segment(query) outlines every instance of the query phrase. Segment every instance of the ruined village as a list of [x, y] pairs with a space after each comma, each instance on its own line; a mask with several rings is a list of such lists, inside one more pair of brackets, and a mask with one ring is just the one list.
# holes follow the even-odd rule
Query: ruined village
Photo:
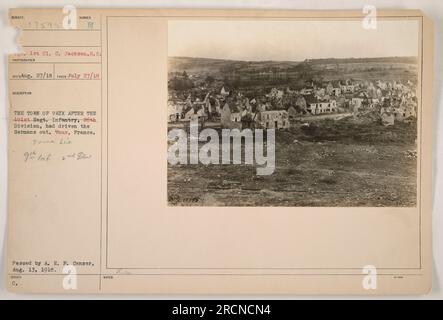
[[307, 60], [297, 63], [262, 62], [258, 63], [186, 58], [170, 58], [168, 78], [168, 128], [188, 128], [191, 120], [198, 120], [200, 128], [276, 129], [276, 172], [270, 177], [255, 177], [250, 168], [218, 167], [201, 165], [168, 167], [168, 183], [169, 203], [173, 205], [222, 205], [323, 206], [415, 206], [416, 191], [417, 117], [419, 105], [416, 60], [412, 58], [348, 59]]

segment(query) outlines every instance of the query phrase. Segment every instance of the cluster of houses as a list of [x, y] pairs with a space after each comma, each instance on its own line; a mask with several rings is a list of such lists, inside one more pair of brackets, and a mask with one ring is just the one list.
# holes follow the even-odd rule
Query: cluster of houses
[[348, 80], [344, 81], [331, 81], [321, 85], [310, 83], [300, 90], [292, 90], [288, 87], [283, 89], [274, 87], [267, 92], [251, 94], [236, 90], [229, 90], [225, 85], [216, 89], [201, 88], [197, 93], [185, 90], [179, 91], [170, 90], [168, 102], [168, 122], [186, 122], [197, 119], [202, 123], [208, 121], [219, 123], [221, 128], [268, 128], [283, 129], [290, 128], [292, 124], [302, 121], [308, 117], [312, 118], [318, 115], [330, 115], [346, 113], [354, 115], [367, 112], [372, 112], [377, 114], [384, 125], [392, 125], [396, 122], [413, 121], [417, 115], [417, 101], [415, 85], [409, 81], [403, 83], [394, 81], [363, 81]]

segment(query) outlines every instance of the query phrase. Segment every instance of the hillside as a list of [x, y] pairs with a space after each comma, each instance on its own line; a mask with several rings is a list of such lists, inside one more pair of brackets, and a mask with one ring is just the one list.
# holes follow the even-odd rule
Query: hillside
[[221, 76], [227, 72], [231, 72], [235, 70], [237, 72], [261, 72], [276, 68], [282, 70], [290, 69], [298, 65], [301, 62], [281, 61], [248, 61], [228, 60], [218, 59], [202, 58], [180, 57], [168, 57], [169, 71], [172, 72], [180, 72], [185, 71], [191, 74], [210, 74], [214, 76]]
[[373, 58], [307, 59], [304, 61], [243, 61], [203, 58], [177, 57], [168, 57], [169, 73], [181, 72], [186, 71], [187, 73], [199, 76], [205, 76], [210, 75], [214, 78], [236, 80], [264, 80], [268, 77], [290, 80], [323, 80], [327, 81], [344, 79], [349, 78], [365, 80], [410, 80], [416, 82], [418, 66], [416, 57], [387, 57]]

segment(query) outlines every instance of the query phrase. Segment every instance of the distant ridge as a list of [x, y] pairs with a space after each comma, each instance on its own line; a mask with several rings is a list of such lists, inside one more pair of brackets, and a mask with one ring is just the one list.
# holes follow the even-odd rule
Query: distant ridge
[[391, 62], [400, 63], [405, 63], [416, 64], [418, 61], [418, 57], [408, 56], [401, 56], [399, 57], [395, 56], [393, 57], [382, 57], [360, 58], [331, 58], [311, 59], [307, 59], [303, 62], [316, 63], [324, 64], [327, 63], [352, 63], [373, 62], [384, 62], [393, 63]]
[[355, 58], [351, 57], [343, 58], [324, 58], [306, 59], [302, 61], [282, 60], [247, 60], [225, 59], [216, 58], [198, 57], [176, 56], [169, 56], [168, 59], [182, 59], [198, 61], [197, 60], [203, 61], [222, 62], [244, 62], [253, 64], [256, 63], [285, 63], [289, 64], [305, 62], [316, 63], [340, 63], [363, 62], [382, 62], [413, 63], [417, 63], [419, 57], [415, 56], [402, 56], [380, 57], [365, 57]]
[[[322, 80], [342, 80], [347, 78], [379, 80], [394, 80], [403, 78], [412, 81], [417, 76], [418, 64], [418, 57], [402, 56], [400, 57], [342, 58], [307, 59], [303, 61], [273, 61], [267, 60], [255, 61], [230, 60], [199, 57], [168, 57], [168, 71], [171, 75], [185, 71], [189, 74], [205, 77], [209, 75], [217, 79], [224, 79], [248, 81], [255, 78], [254, 85], [284, 82], [276, 79], [291, 79], [291, 82], [301, 82], [313, 79]], [[271, 82], [262, 81], [258, 79], [270, 79]]]

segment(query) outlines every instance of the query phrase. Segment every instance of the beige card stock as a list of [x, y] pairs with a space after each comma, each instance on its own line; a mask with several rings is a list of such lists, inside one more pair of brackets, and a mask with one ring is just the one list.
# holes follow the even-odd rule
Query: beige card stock
[[[379, 11], [373, 18], [357, 11], [304, 11], [97, 9], [56, 8], [52, 9], [10, 9], [10, 24], [18, 28], [22, 53], [9, 55], [9, 201], [6, 282], [12, 292], [208, 294], [425, 294], [431, 289], [431, 207], [433, 30], [431, 22], [419, 10]], [[255, 145], [240, 139], [241, 161], [234, 164], [228, 144], [228, 163], [223, 162], [223, 133], [250, 133]], [[181, 162], [173, 163], [171, 149], [182, 138], [187, 152]], [[257, 146], [263, 147], [268, 162], [258, 163]], [[269, 167], [271, 174], [258, 174], [257, 168]], [[208, 162], [208, 135], [212, 137], [211, 157]], [[196, 138], [191, 135], [196, 122], [196, 132], [208, 134]], [[193, 145], [199, 157], [191, 162]], [[245, 161], [247, 153], [253, 155], [252, 164]]]

